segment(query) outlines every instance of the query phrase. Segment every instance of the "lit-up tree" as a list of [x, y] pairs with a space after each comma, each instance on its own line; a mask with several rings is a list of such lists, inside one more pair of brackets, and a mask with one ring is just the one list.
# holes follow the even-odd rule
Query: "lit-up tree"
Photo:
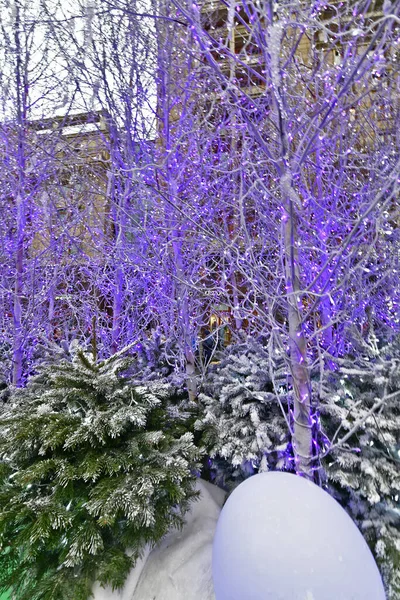
[[[220, 235], [215, 234], [204, 216], [214, 210], [206, 166], [209, 156], [215, 157], [212, 147], [213, 131], [205, 138], [203, 126], [206, 120], [198, 114], [198, 103], [203, 75], [194, 58], [184, 50], [186, 42], [191, 43], [190, 36], [175, 19], [168, 17], [168, 8], [158, 9], [149, 14], [141, 2], [110, 4], [107, 10], [102, 10], [103, 5], [82, 6], [70, 17], [82, 24], [82, 28], [65, 26], [66, 15], [53, 24], [62, 51], [69, 61], [72, 73], [80, 87], [94, 90], [96, 104], [104, 110], [109, 129], [107, 142], [109, 150], [107, 199], [109, 203], [108, 217], [111, 224], [98, 244], [98, 254], [109, 267], [106, 277], [96, 277], [96, 284], [110, 300], [112, 320], [111, 343], [114, 349], [122, 342], [128, 342], [146, 329], [159, 327], [166, 338], [175, 340], [179, 352], [172, 359], [182, 366], [191, 398], [196, 396], [195, 367], [195, 343], [201, 327], [208, 322], [208, 304], [214, 303], [217, 290], [208, 273], [208, 266], [213, 256], [221, 250]], [[172, 42], [180, 36], [182, 52]]]
[[24, 381], [34, 357], [37, 342], [45, 343], [50, 339], [93, 338], [93, 323], [101, 320], [98, 315], [102, 301], [101, 294], [95, 285], [95, 277], [105, 272], [103, 259], [99, 260], [99, 238], [103, 237], [106, 218], [105, 196], [106, 192], [104, 122], [95, 111], [86, 111], [86, 95], [80, 92], [79, 81], [75, 81], [48, 16], [48, 6], [45, 2], [33, 7], [17, 1], [12, 7], [4, 5], [1, 37], [2, 55], [1, 155], [3, 179], [1, 214], [5, 226], [2, 231], [2, 286], [1, 299], [3, 310], [2, 337], [13, 346], [13, 384], [20, 385]]
[[43, 197], [45, 181], [51, 176], [54, 166], [55, 136], [46, 141], [46, 136], [39, 136], [36, 128], [32, 126], [32, 121], [40, 119], [49, 106], [54, 110], [65, 75], [61, 65], [51, 67], [50, 53], [55, 51], [54, 46], [42, 21], [43, 14], [19, 0], [10, 5], [5, 2], [1, 4], [2, 17], [0, 42], [1, 80], [1, 107], [0, 154], [3, 186], [1, 192], [2, 244], [1, 250], [2, 272], [1, 303], [3, 311], [2, 338], [9, 341], [12, 348], [12, 382], [18, 386], [23, 382], [24, 361], [31, 351], [32, 342], [38, 335], [46, 320], [43, 316], [44, 304], [47, 300], [43, 289], [49, 289], [49, 278], [44, 277], [42, 266], [48, 257], [40, 239], [39, 227], [43, 225], [41, 201]]
[[[398, 77], [398, 23], [399, 3], [385, 3], [384, 12], [376, 11], [370, 2], [320, 3], [307, 4], [297, 1], [281, 3], [214, 2], [187, 5], [174, 0], [178, 16], [192, 29], [200, 58], [208, 63], [214, 88], [229, 117], [230, 126], [236, 128], [238, 157], [237, 190], [232, 199], [232, 212], [238, 214], [236, 242], [234, 252], [237, 272], [246, 280], [251, 291], [244, 296], [247, 303], [252, 302], [251, 319], [260, 321], [259, 329], [272, 331], [281, 350], [286, 353], [293, 386], [292, 437], [297, 471], [310, 478], [319, 467], [314, 435], [317, 425], [318, 398], [311, 393], [310, 370], [320, 364], [322, 378], [332, 356], [346, 350], [345, 326], [350, 320], [362, 327], [368, 318], [374, 318], [384, 327], [389, 323], [398, 328], [398, 313], [386, 296], [385, 287], [390, 279], [391, 290], [398, 289], [398, 275], [393, 242], [398, 190], [399, 164], [396, 149], [399, 117], [396, 84]], [[381, 263], [377, 254], [386, 256], [388, 262]]]
[[87, 274], [103, 299], [103, 310], [92, 302], [92, 312], [97, 315], [98, 333], [104, 345], [116, 349], [149, 325], [149, 314], [144, 308], [146, 296], [142, 259], [147, 240], [142, 226], [147, 217], [149, 195], [139, 174], [143, 162], [151, 162], [154, 144], [149, 141], [154, 134], [153, 115], [145, 108], [151, 106], [153, 78], [149, 76], [154, 60], [152, 56], [154, 37], [135, 17], [133, 4], [125, 6], [125, 11], [114, 12], [102, 3], [79, 3], [69, 6], [55, 2], [48, 6], [47, 15], [52, 24], [52, 31], [65, 60], [69, 63], [71, 76], [83, 94], [86, 110], [101, 109], [105, 126], [103, 141], [108, 154], [105, 170], [106, 182], [103, 192], [107, 205], [105, 209], [106, 225], [93, 241], [93, 259], [98, 262], [98, 269]]

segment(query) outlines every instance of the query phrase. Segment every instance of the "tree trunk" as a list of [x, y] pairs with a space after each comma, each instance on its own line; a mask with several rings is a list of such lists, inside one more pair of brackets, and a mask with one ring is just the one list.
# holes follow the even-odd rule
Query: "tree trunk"
[[14, 329], [13, 350], [13, 374], [12, 381], [15, 386], [20, 386], [22, 378], [23, 345], [22, 318], [22, 301], [23, 279], [24, 257], [24, 250], [23, 246], [25, 225], [23, 201], [19, 197], [17, 200], [18, 205], [17, 226], [17, 238], [16, 261], [13, 309], [13, 325]]
[[13, 372], [12, 381], [15, 386], [20, 386], [22, 382], [23, 344], [22, 299], [24, 272], [24, 250], [26, 219], [25, 194], [25, 135], [24, 128], [26, 120], [26, 98], [27, 88], [23, 71], [22, 58], [22, 52], [20, 40], [20, 28], [21, 24], [20, 11], [20, 2], [16, 1], [15, 6], [15, 21], [14, 36], [16, 53], [15, 80], [16, 87], [18, 136], [17, 163], [16, 215], [16, 240], [15, 279], [13, 305], [13, 324], [14, 328], [13, 351]]
[[289, 339], [289, 357], [293, 388], [293, 430], [292, 443], [295, 459], [296, 472], [309, 479], [313, 479], [313, 471], [312, 464], [313, 456], [312, 441], [311, 392], [307, 362], [307, 346], [302, 324], [298, 261], [296, 217], [294, 203], [292, 198], [293, 192], [290, 175], [286, 172], [282, 178], [281, 185], [284, 213], [284, 248], [285, 280], [287, 299]]
[[114, 281], [113, 307], [112, 318], [112, 352], [114, 353], [118, 351], [120, 342], [121, 324], [121, 316], [124, 297], [124, 277], [122, 268], [119, 265], [116, 269]]

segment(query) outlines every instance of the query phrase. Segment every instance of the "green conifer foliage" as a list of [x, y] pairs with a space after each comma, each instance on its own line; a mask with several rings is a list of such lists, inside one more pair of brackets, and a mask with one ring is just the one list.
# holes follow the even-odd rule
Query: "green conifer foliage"
[[176, 407], [170, 410], [172, 388], [155, 382], [144, 386], [133, 385], [129, 378], [122, 376], [131, 363], [122, 351], [98, 363], [78, 348], [71, 359], [45, 365], [28, 383], [26, 388], [14, 392], [9, 410], [0, 419], [0, 449], [2, 462], [0, 472], [0, 591], [12, 587], [14, 600], [85, 600], [90, 597], [94, 580], [117, 587], [122, 585], [130, 569], [146, 544], [155, 544], [172, 526], [179, 526], [191, 500], [196, 496], [193, 486], [200, 453]]
[[290, 447], [289, 411], [286, 370], [281, 355], [276, 355], [268, 345], [249, 338], [245, 343], [232, 346], [226, 350], [220, 362], [211, 366], [199, 397], [203, 413], [194, 426], [203, 432], [203, 442], [209, 452], [211, 459], [211, 471], [218, 484], [230, 489], [255, 472], [266, 470], [292, 470]]
[[332, 446], [325, 460], [325, 467], [330, 491], [338, 500], [356, 522], [375, 555], [385, 582], [389, 600], [400, 600], [400, 338], [389, 344], [379, 348], [373, 335], [368, 343], [364, 342], [357, 357], [342, 359], [339, 370], [329, 378], [321, 404], [321, 414], [324, 427], [332, 441]]

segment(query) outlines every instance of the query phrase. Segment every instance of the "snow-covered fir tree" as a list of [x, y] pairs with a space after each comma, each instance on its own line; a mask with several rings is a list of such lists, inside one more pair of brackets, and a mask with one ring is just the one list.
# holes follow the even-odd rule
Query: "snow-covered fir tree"
[[[321, 449], [327, 449], [326, 456], [322, 459], [325, 487], [349, 513], [367, 540], [379, 564], [390, 600], [400, 600], [400, 501], [400, 339], [379, 348], [371, 331], [369, 343], [361, 340], [359, 348], [353, 339], [354, 356], [337, 360], [340, 364], [336, 371], [326, 371], [322, 385], [319, 372], [310, 376], [318, 396], [323, 430], [316, 433]], [[228, 348], [219, 362], [210, 366], [199, 398], [204, 414], [196, 423], [196, 427], [203, 431], [203, 440], [209, 452], [211, 472], [217, 483], [229, 489], [256, 472], [264, 470], [293, 470], [293, 455], [290, 443], [290, 391], [291, 383], [283, 358], [271, 351], [269, 344], [249, 340], [245, 343]]]
[[173, 401], [173, 387], [155, 382], [138, 387], [125, 374], [132, 361], [124, 350], [100, 362], [79, 348], [74, 348], [71, 358], [46, 363], [23, 389], [14, 390], [8, 409], [0, 419], [0, 559], [0, 591], [11, 588], [13, 600], [85, 600], [90, 597], [94, 580], [117, 587], [122, 585], [130, 569], [146, 544], [155, 544], [172, 526], [179, 526], [191, 500], [196, 496], [193, 486], [200, 456], [178, 407], [169, 408]]
[[368, 341], [362, 341], [357, 355], [341, 360], [339, 369], [328, 378], [321, 404], [321, 411], [324, 428], [331, 439], [332, 445], [324, 464], [328, 480], [329, 490], [347, 510], [358, 525], [374, 553], [379, 564], [390, 600], [400, 600], [400, 338], [380, 348], [372, 332]]
[[249, 338], [245, 343], [230, 346], [223, 355], [221, 361], [211, 365], [198, 398], [204, 413], [195, 425], [197, 429], [203, 430], [203, 441], [208, 450], [211, 460], [211, 471], [218, 484], [228, 488], [235, 485], [254, 472], [268, 470], [293, 470], [293, 461], [290, 446], [290, 420], [288, 407], [287, 378], [285, 366], [281, 358], [272, 351], [266, 340], [257, 341]]
[[180, 355], [179, 347], [174, 339], [163, 337], [156, 328], [148, 337], [143, 336], [138, 343], [134, 344], [132, 351], [134, 359], [130, 371], [135, 379], [142, 381], [162, 380], [180, 388], [184, 388], [184, 375], [179, 361]]

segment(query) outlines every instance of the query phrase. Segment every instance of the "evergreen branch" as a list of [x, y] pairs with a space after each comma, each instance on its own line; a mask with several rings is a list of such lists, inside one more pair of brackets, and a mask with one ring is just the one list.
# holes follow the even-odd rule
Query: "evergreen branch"
[[378, 411], [382, 406], [384, 406], [388, 399], [392, 399], [400, 395], [400, 390], [387, 395], [383, 398], [374, 404], [374, 405], [362, 418], [357, 421], [349, 432], [339, 441], [335, 444], [331, 446], [321, 457], [325, 457], [345, 443], [361, 428], [368, 418]]

